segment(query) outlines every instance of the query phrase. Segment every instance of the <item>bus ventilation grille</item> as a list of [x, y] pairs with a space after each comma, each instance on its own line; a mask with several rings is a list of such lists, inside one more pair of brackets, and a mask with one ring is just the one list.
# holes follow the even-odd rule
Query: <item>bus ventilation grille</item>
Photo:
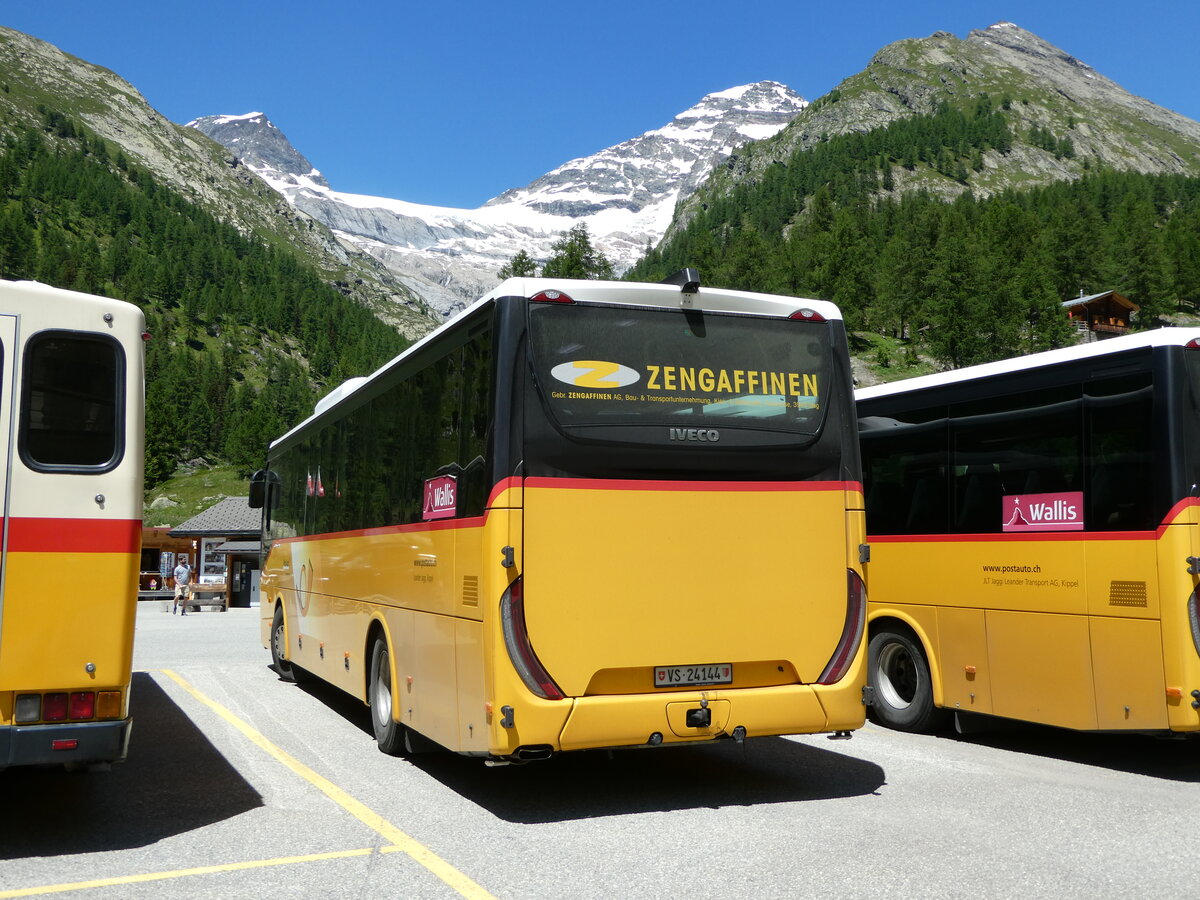
[[478, 576], [464, 576], [462, 588], [462, 603], [464, 606], [475, 607], [479, 607], [479, 580]]
[[1140, 581], [1111, 581], [1110, 586], [1110, 597], [1109, 602], [1110, 606], [1129, 607], [1147, 607], [1147, 593], [1146, 582]]

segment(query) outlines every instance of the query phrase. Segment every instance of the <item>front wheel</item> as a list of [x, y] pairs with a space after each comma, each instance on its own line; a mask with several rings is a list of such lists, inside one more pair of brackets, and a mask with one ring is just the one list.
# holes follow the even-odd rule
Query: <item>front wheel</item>
[[372, 648], [369, 679], [369, 696], [373, 731], [380, 751], [393, 756], [401, 755], [404, 751], [405, 728], [393, 719], [393, 684], [391, 675], [390, 656], [385, 638], [381, 636], [376, 638]]
[[868, 646], [868, 676], [874, 689], [872, 710], [873, 716], [879, 723], [893, 729], [910, 732], [931, 732], [939, 726], [944, 716], [942, 711], [934, 707], [931, 674], [927, 660], [920, 643], [911, 636], [898, 630], [881, 630], [872, 637]]

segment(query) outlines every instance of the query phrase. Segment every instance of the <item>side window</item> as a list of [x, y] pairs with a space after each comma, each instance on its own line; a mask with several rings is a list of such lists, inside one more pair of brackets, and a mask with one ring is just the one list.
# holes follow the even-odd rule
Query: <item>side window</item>
[[19, 447], [22, 460], [32, 469], [46, 471], [104, 472], [119, 465], [124, 449], [122, 441], [124, 358], [120, 344], [105, 337], [68, 332], [45, 332], [35, 335], [27, 344], [23, 377]]
[[1079, 386], [1074, 384], [1025, 393], [1008, 395], [956, 406], [953, 410], [953, 476], [951, 532], [962, 533], [999, 533], [1003, 528], [1002, 498], [1081, 491], [1082, 415]]
[[902, 413], [892, 417], [874, 416], [860, 419], [868, 531], [872, 534], [938, 534], [947, 532], [947, 424], [945, 407], [939, 407]]
[[1152, 412], [1153, 389], [1149, 372], [1091, 382], [1086, 386], [1086, 403], [1088, 424], [1088, 460], [1087, 529], [1100, 531], [1151, 530], [1159, 524], [1154, 508], [1154, 484]]

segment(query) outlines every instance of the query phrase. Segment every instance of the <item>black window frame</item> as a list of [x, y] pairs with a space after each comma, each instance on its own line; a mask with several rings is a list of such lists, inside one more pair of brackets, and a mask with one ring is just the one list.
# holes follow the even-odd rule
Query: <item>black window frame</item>
[[[96, 332], [54, 328], [34, 333], [24, 342], [22, 350], [20, 398], [18, 409], [19, 422], [17, 446], [20, 459], [27, 468], [38, 473], [97, 475], [108, 473], [119, 467], [125, 458], [127, 447], [126, 424], [127, 420], [126, 395], [128, 364], [124, 346], [113, 336]], [[114, 351], [113, 418], [113, 451], [107, 460], [93, 464], [71, 463], [49, 463], [36, 459], [30, 450], [30, 407], [33, 387], [32, 368], [38, 345], [54, 339], [69, 339], [109, 345]]]

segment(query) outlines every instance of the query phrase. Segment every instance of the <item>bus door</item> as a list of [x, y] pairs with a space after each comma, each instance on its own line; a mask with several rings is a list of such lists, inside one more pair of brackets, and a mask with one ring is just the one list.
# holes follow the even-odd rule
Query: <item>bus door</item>
[[15, 342], [17, 317], [9, 315], [0, 315], [0, 514], [2, 518], [0, 528], [0, 657], [2, 657], [2, 629], [4, 598], [4, 564], [7, 556], [8, 522], [8, 487], [12, 448], [12, 408], [16, 353]]

